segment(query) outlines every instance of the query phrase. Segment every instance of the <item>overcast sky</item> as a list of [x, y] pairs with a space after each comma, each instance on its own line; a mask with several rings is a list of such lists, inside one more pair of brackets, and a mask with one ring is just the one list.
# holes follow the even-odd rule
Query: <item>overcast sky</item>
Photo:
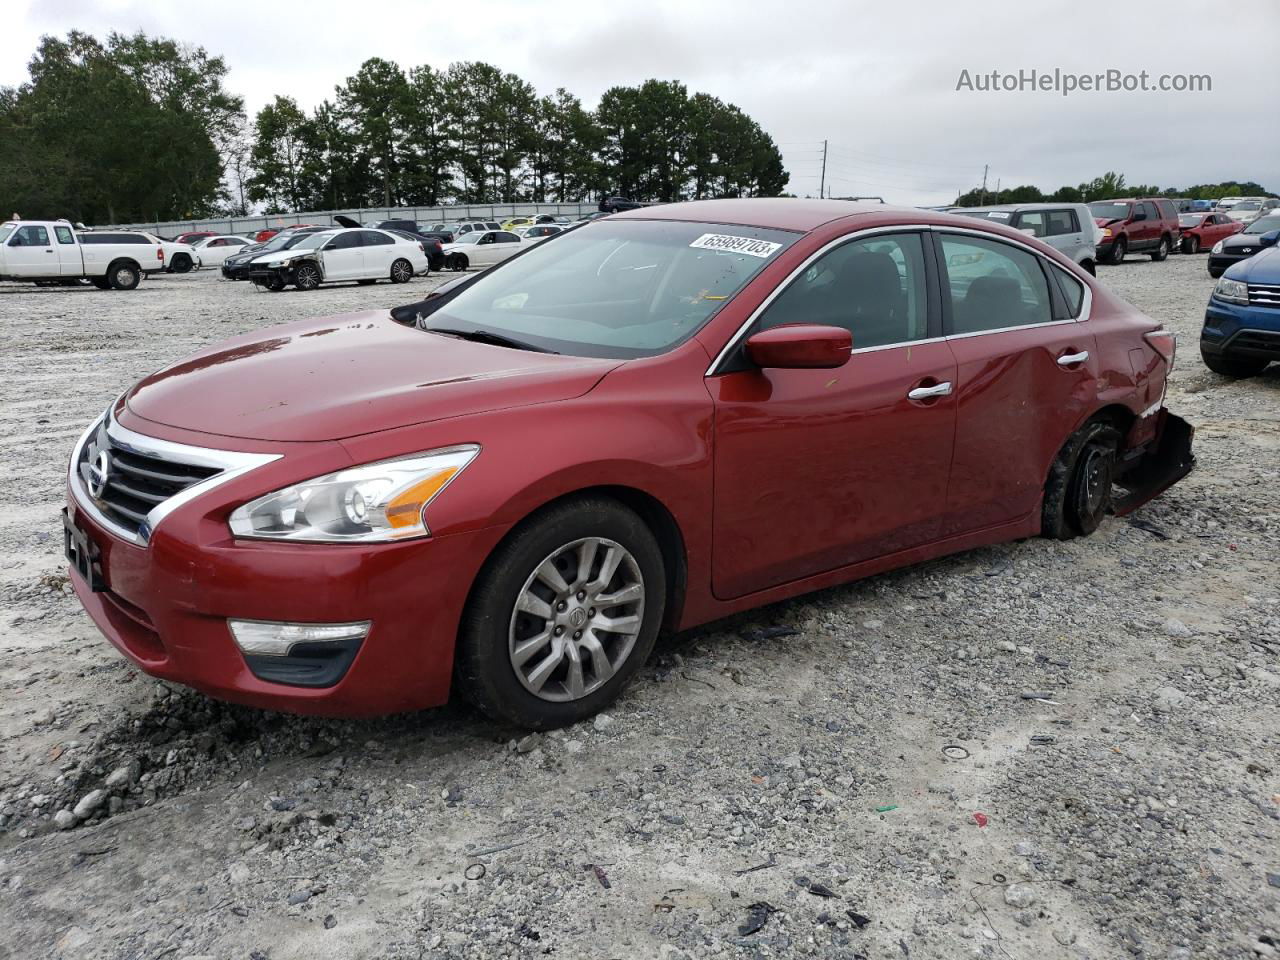
[[[309, 0], [305, 3], [166, 2], [123, 0], [2, 0], [4, 9], [0, 45], [0, 84], [20, 84], [40, 35], [78, 29], [102, 36], [113, 30], [173, 37], [225, 56], [230, 68], [229, 85], [253, 112], [275, 94], [291, 95], [308, 108], [323, 99], [366, 58], [380, 55], [406, 67], [426, 63], [442, 69], [455, 60], [484, 60], [518, 74], [546, 94], [563, 85], [593, 107], [604, 88], [670, 78], [738, 105], [760, 123], [782, 148], [794, 193], [817, 195], [822, 141], [829, 140], [827, 183], [834, 195], [882, 195], [892, 203], [941, 204], [980, 182], [987, 163], [989, 187], [1032, 183], [1049, 190], [1115, 170], [1132, 182], [1177, 186], [1228, 179], [1253, 180], [1280, 191], [1280, 131], [1276, 68], [1280, 60], [1280, 3], [1275, 0], [1151, 4], [1058, 0], [981, 0], [939, 3], [900, 2], [657, 0], [623, 6], [582, 0], [475, 0], [455, 6], [411, 0]], [[1115, 69], [1130, 73], [1211, 75], [1212, 92], [957, 92], [960, 75], [1033, 69], [1093, 74]]]

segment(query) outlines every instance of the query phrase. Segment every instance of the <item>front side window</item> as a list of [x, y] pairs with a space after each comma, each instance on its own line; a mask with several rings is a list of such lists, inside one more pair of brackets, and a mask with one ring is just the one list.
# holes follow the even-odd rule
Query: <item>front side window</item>
[[19, 228], [13, 241], [12, 246], [47, 246], [49, 242], [48, 230], [44, 226], [26, 225]]
[[927, 336], [927, 284], [923, 255], [923, 242], [919, 234], [875, 236], [843, 244], [816, 260], [772, 302], [757, 322], [757, 330], [798, 323], [834, 326], [850, 330], [853, 350], [921, 340]]
[[1143, 202], [1142, 208], [1148, 220], [1157, 220], [1162, 218], [1160, 212], [1154, 203], [1148, 202]]
[[345, 233], [339, 234], [327, 243], [324, 249], [329, 250], [339, 250], [355, 248], [361, 245], [360, 234], [359, 230]]
[[69, 227], [63, 226], [55, 226], [55, 235], [59, 244], [67, 245], [71, 245], [75, 243], [73, 232]]
[[941, 246], [951, 302], [951, 334], [965, 334], [1049, 322], [1053, 319], [1047, 281], [1036, 256], [1011, 245], [979, 238], [942, 235]]
[[498, 335], [540, 349], [579, 356], [624, 359], [662, 354], [691, 337], [757, 274], [799, 237], [793, 232], [752, 227], [654, 220], [599, 222], [589, 230], [571, 231], [552, 245], [536, 244], [466, 286], [419, 321], [421, 330], [446, 330], [456, 335]]

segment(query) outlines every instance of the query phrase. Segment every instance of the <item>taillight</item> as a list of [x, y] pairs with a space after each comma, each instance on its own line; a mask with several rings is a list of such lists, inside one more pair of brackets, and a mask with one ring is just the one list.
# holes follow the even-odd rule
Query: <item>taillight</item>
[[157, 259], [162, 262], [164, 258], [163, 249], [157, 246]]
[[1176, 351], [1176, 338], [1174, 334], [1164, 329], [1158, 329], [1144, 334], [1144, 339], [1162, 358], [1171, 369], [1173, 367]]
[[426, 251], [425, 244], [421, 240], [418, 244], [421, 252], [425, 255]]

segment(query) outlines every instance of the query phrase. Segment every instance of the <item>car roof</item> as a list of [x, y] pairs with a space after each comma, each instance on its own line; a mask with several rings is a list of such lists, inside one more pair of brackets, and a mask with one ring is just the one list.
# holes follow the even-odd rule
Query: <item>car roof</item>
[[836, 219], [858, 215], [912, 212], [918, 216], [918, 209], [852, 201], [790, 198], [748, 198], [734, 199], [699, 200], [643, 207], [610, 215], [610, 219], [633, 219], [720, 223], [807, 232]]
[[938, 211], [942, 212], [955, 212], [1000, 211], [1015, 211], [1061, 209], [1073, 206], [1085, 205], [1079, 201], [1068, 201], [1058, 202], [1044, 201], [1038, 202], [1003, 204], [974, 207], [956, 208], [950, 211]]

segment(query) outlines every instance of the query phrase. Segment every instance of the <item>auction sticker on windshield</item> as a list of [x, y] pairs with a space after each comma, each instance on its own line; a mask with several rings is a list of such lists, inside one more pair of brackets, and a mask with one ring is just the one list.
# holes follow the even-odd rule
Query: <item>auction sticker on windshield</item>
[[733, 235], [703, 234], [688, 245], [692, 248], [699, 248], [741, 253], [760, 258], [767, 258], [781, 248], [782, 244]]

